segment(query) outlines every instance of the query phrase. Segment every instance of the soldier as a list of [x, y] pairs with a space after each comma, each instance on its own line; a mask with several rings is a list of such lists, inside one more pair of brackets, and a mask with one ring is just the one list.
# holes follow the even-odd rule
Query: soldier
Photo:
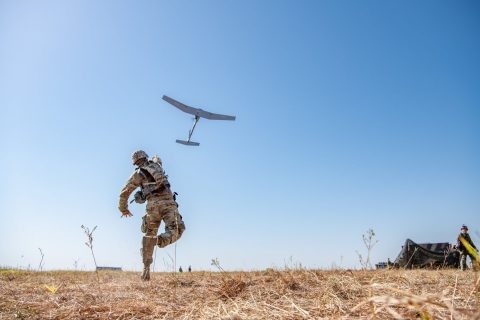
[[[137, 187], [141, 189], [135, 193], [134, 202], [141, 203], [147, 202], [146, 209], [146, 213], [142, 219], [142, 232], [146, 234], [143, 236], [141, 252], [144, 266], [143, 272], [141, 278], [146, 281], [150, 280], [150, 266], [153, 261], [153, 252], [156, 244], [161, 248], [173, 243], [179, 239], [185, 229], [185, 226], [181, 216], [178, 211], [178, 206], [170, 189], [170, 185], [163, 169], [161, 161], [156, 155], [152, 160], [148, 160], [148, 156], [144, 151], [140, 150], [132, 153], [132, 162], [137, 168], [127, 182], [120, 194], [119, 205], [119, 209], [123, 217], [131, 217], [132, 215], [128, 208], [128, 199], [130, 195]], [[165, 232], [157, 236], [158, 229], [163, 219], [165, 226]]]
[[469, 255], [472, 262], [472, 264], [475, 260], [474, 256], [469, 252], [463, 244], [460, 239], [462, 238], [471, 245], [471, 247], [478, 251], [471, 238], [469, 234], [468, 233], [468, 228], [466, 225], [462, 225], [461, 230], [461, 232], [457, 239], [457, 245], [456, 247], [460, 254], [460, 266], [461, 270], [466, 270], [467, 266], [466, 262], [467, 258]]

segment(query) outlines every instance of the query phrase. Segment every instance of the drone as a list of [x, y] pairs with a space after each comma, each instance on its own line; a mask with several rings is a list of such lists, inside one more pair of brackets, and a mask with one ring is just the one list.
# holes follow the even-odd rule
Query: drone
[[199, 146], [201, 143], [191, 141], [191, 137], [196, 126], [201, 117], [210, 120], [226, 120], [235, 121], [236, 117], [227, 115], [218, 114], [209, 112], [199, 108], [195, 108], [188, 106], [169, 97], [165, 95], [163, 95], [162, 99], [177, 108], [184, 112], [189, 114], [194, 115], [194, 120], [192, 128], [189, 131], [188, 138], [186, 141], [177, 139], [176, 141], [177, 143], [189, 146]]

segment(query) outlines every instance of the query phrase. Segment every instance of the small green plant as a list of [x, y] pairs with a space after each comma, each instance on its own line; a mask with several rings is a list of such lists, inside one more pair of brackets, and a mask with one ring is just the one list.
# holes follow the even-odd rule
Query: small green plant
[[39, 252], [40, 252], [41, 258], [38, 268], [38, 271], [42, 271], [43, 267], [44, 253], [43, 253], [41, 248], [38, 248]]
[[378, 240], [374, 238], [376, 237], [375, 233], [373, 229], [369, 229], [366, 233], [362, 235], [362, 238], [367, 251], [367, 254], [365, 259], [357, 250], [356, 252], [359, 258], [359, 261], [362, 267], [362, 269], [372, 269], [371, 258], [371, 252], [373, 248], [378, 242]]
[[87, 242], [85, 242], [86, 246], [89, 247], [94, 261], [95, 266], [95, 270], [97, 278], [97, 280], [99, 283], [98, 267], [94, 253], [93, 248], [93, 232], [96, 230], [97, 226], [96, 226], [91, 230], [83, 225], [81, 225], [81, 227], [84, 231], [87, 237]]
[[79, 259], [75, 259], [77, 260], [74, 260], [73, 266], [74, 264], [74, 270], [77, 271], [78, 269], [78, 263]]
[[213, 258], [215, 259], [211, 259], [211, 265], [215, 266], [215, 267], [220, 270], [218, 271], [225, 272], [225, 271], [221, 266], [219, 261], [218, 258]]
[[302, 263], [294, 260], [293, 256], [291, 256], [287, 259], [289, 260], [284, 260], [284, 269], [287, 270], [302, 270], [303, 268], [303, 267]]

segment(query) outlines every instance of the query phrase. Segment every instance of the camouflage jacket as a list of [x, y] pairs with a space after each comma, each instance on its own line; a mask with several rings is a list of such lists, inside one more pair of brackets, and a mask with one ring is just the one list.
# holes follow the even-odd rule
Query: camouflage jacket
[[457, 249], [460, 251], [466, 251], [466, 249], [462, 242], [460, 240], [461, 236], [462, 237], [475, 249], [477, 249], [472, 240], [471, 239], [470, 235], [468, 233], [462, 234], [464, 233], [460, 233], [460, 234], [457, 238]]
[[[130, 177], [120, 193], [119, 204], [118, 208], [122, 213], [128, 210], [128, 198], [135, 189], [140, 188], [142, 191], [152, 187], [152, 183], [154, 186], [154, 192], [147, 196], [147, 201], [153, 197], [160, 200], [169, 200], [173, 201], [173, 197], [167, 177], [160, 165], [149, 160], [145, 165], [136, 169], [135, 171]], [[154, 174], [149, 174], [149, 172]]]

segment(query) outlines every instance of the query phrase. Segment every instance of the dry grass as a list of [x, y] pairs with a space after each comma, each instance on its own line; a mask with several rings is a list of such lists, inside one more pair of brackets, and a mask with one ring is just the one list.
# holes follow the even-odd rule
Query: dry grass
[[480, 295], [478, 274], [471, 271], [465, 272], [454, 270], [414, 270], [358, 271], [340, 270], [332, 271], [298, 270], [251, 272], [199, 272], [178, 274], [154, 273], [149, 283], [141, 282], [139, 274], [127, 272], [100, 272], [100, 282], [92, 272], [33, 272], [0, 270], [0, 319], [228, 319], [232, 320], [249, 319], [480, 319]]

